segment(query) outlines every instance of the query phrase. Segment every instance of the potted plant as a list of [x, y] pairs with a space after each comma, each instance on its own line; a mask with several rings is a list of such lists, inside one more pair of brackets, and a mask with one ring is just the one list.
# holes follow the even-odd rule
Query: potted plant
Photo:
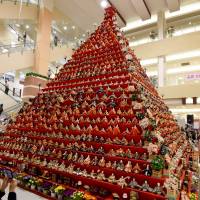
[[58, 200], [62, 200], [63, 195], [65, 188], [64, 187], [60, 185], [61, 186], [57, 186], [54, 191], [55, 191], [56, 194], [58, 198]]
[[43, 180], [42, 179], [38, 179], [36, 182], [37, 189], [40, 193], [42, 190]]
[[44, 182], [44, 184], [42, 186], [42, 190], [45, 195], [48, 195], [50, 191], [51, 186], [52, 188], [52, 183], [48, 182]]
[[77, 191], [73, 193], [72, 198], [74, 200], [83, 200], [84, 194], [83, 192]]
[[63, 200], [72, 200], [72, 196], [75, 191], [76, 190], [70, 189], [66, 190], [65, 190], [63, 194]]
[[30, 185], [29, 180], [33, 177], [28, 175], [26, 176], [24, 176], [22, 180], [22, 185], [26, 187], [30, 187]]
[[50, 189], [51, 193], [51, 197], [55, 198], [56, 196], [55, 188], [58, 187], [56, 185], [52, 185], [52, 187]]
[[32, 190], [35, 190], [36, 186], [36, 179], [35, 178], [31, 178], [30, 180], [29, 178], [29, 183]]
[[153, 176], [160, 177], [162, 176], [162, 170], [164, 167], [164, 159], [160, 156], [156, 156], [156, 158], [155, 156], [151, 162], [151, 164], [153, 171]]

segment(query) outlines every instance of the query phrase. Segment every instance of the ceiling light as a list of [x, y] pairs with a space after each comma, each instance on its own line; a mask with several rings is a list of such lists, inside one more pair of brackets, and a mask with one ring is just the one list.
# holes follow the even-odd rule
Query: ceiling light
[[64, 26], [63, 29], [66, 30], [67, 30], [67, 26]]
[[73, 31], [75, 28], [75, 26], [72, 26]]
[[2, 51], [2, 53], [7, 53], [8, 51], [9, 50], [4, 48]]
[[20, 24], [14, 24], [18, 27], [20, 27]]
[[179, 60], [190, 58], [199, 57], [200, 55], [200, 50], [194, 50], [196, 51], [191, 51], [177, 54], [173, 54], [173, 55], [166, 56], [166, 61], [170, 61]]
[[193, 108], [185, 109], [178, 108], [176, 109], [169, 109], [173, 112], [171, 113], [195, 113], [200, 112], [200, 109], [198, 108], [191, 109]]
[[200, 71], [200, 66], [186, 66], [188, 67], [175, 68], [169, 69], [167, 70], [167, 74], [174, 74], [183, 73], [195, 71]]
[[100, 4], [102, 8], [107, 8], [109, 5], [108, 1], [106, 0], [102, 0]]
[[28, 25], [26, 25], [26, 29], [29, 29], [31, 27]]
[[85, 37], [85, 34], [84, 34], [81, 36]]
[[75, 40], [77, 40], [77, 37], [74, 37]]
[[190, 20], [189, 25], [191, 25], [192, 24]]

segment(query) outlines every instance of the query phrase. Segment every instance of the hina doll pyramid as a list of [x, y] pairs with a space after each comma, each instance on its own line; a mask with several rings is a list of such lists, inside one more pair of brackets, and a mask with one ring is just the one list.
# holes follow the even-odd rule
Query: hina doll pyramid
[[[56, 76], [33, 100], [32, 104], [26, 106], [13, 123], [9, 124], [5, 133], [0, 139], [0, 149], [1, 167], [8, 167], [19, 173], [25, 173], [35, 178], [39, 177], [43, 181], [48, 181], [53, 185], [61, 184], [65, 187], [88, 193], [83, 199], [128, 199], [133, 200], [138, 199], [147, 200], [176, 199], [181, 183], [182, 173], [187, 166], [187, 154], [190, 150], [190, 146], [180, 130], [174, 118], [150, 81], [135, 54], [128, 46], [128, 42], [118, 26], [114, 8], [106, 8], [104, 20], [97, 29], [74, 53], [71, 60], [67, 62]], [[63, 195], [60, 199], [67, 199]]]

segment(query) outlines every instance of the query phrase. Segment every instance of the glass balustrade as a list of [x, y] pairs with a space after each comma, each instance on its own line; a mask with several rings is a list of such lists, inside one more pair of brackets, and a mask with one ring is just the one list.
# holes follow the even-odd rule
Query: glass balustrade
[[25, 43], [15, 43], [14, 45], [14, 43], [6, 45], [0, 45], [0, 54], [9, 54], [17, 52], [21, 52], [33, 50], [35, 49], [35, 43], [34, 43], [26, 42], [28, 43], [23, 44]]
[[40, 4], [40, 0], [0, 0], [0, 3], [9, 2], [13, 2], [15, 4], [19, 3], [28, 4], [26, 5], [31, 4], [39, 5]]
[[[165, 33], [166, 31], [166, 38], [176, 37], [179, 36], [191, 33], [200, 31], [200, 16], [198, 16], [193, 19], [194, 20], [188, 20], [181, 24], [177, 25], [175, 23], [171, 25], [172, 24], [168, 24]], [[150, 37], [150, 31], [146, 31], [146, 33], [134, 35], [134, 33], [128, 36], [128, 37], [133, 38], [129, 40], [129, 43], [131, 47], [132, 47], [144, 44], [149, 43], [156, 41], [158, 41], [157, 33], [158, 32], [154, 30], [155, 34], [154, 38]]]

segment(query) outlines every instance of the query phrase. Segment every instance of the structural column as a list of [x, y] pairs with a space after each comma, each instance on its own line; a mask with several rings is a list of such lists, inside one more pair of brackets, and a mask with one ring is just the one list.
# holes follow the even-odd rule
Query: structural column
[[[163, 87], [165, 84], [165, 56], [159, 56], [158, 59], [158, 85], [159, 87]], [[165, 37], [165, 26], [166, 22], [165, 17], [165, 13], [162, 11], [160, 11], [157, 16], [157, 20], [158, 34], [158, 38], [159, 40], [163, 40]]]
[[38, 26], [37, 37], [36, 45], [35, 64], [34, 71], [38, 73], [43, 75], [47, 75], [50, 58], [50, 46], [51, 30], [52, 16], [53, 4], [53, 0], [42, 0], [40, 7], [39, 14]]

